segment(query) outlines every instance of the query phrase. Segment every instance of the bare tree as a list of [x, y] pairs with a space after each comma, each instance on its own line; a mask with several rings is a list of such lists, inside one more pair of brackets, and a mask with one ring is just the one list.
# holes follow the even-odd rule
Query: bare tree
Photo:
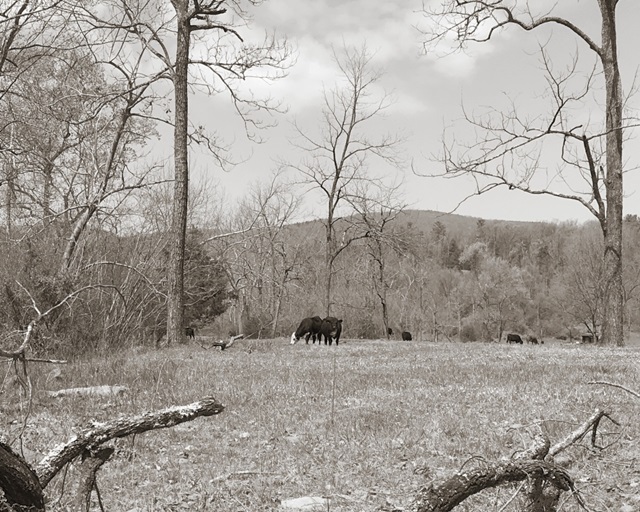
[[373, 284], [375, 293], [380, 303], [380, 311], [384, 335], [388, 340], [390, 336], [390, 327], [388, 297], [388, 293], [393, 284], [393, 273], [388, 272], [389, 251], [401, 252], [404, 239], [403, 233], [393, 227], [394, 222], [406, 206], [396, 198], [400, 186], [387, 187], [380, 185], [376, 185], [377, 193], [369, 192], [374, 185], [369, 182], [366, 187], [349, 200], [357, 215], [352, 220], [358, 224], [365, 240], [368, 255], [374, 264], [375, 272], [370, 278]]
[[[623, 117], [624, 100], [617, 53], [618, 39], [616, 21], [617, 0], [597, 0], [598, 8], [601, 16], [600, 41], [568, 19], [555, 15], [560, 6], [554, 4], [548, 12], [534, 12], [532, 2], [513, 0], [445, 0], [439, 7], [424, 9], [432, 27], [425, 32], [427, 49], [446, 40], [455, 39], [457, 49], [464, 49], [469, 43], [493, 41], [501, 30], [514, 26], [528, 32], [557, 27], [570, 32], [590, 51], [593, 58], [593, 68], [588, 70], [580, 86], [576, 86], [581, 59], [574, 55], [565, 71], [557, 71], [546, 45], [541, 46], [542, 61], [547, 79], [550, 109], [547, 115], [528, 116], [512, 105], [505, 111], [492, 111], [481, 116], [465, 115], [479, 138], [467, 145], [460, 145], [454, 140], [445, 141], [443, 158], [447, 176], [474, 175], [478, 180], [477, 194], [482, 194], [498, 186], [505, 186], [532, 194], [545, 194], [579, 202], [597, 218], [604, 236], [604, 259], [605, 287], [602, 343], [623, 345], [622, 226], [623, 188], [623, 134], [631, 122]], [[557, 177], [548, 178], [545, 185], [538, 187], [534, 178], [540, 175], [543, 145], [555, 143], [560, 149]], [[575, 114], [596, 104], [604, 119], [600, 126]], [[597, 88], [594, 84], [601, 75], [604, 80], [604, 99], [595, 98]], [[585, 185], [581, 192], [575, 190], [581, 184]]]
[[[175, 105], [174, 136], [174, 161], [175, 181], [172, 224], [171, 265], [169, 281], [167, 334], [169, 342], [181, 339], [183, 319], [184, 259], [188, 198], [188, 144], [189, 122], [188, 105], [189, 65], [194, 64], [208, 71], [213, 82], [220, 81], [223, 88], [227, 89], [241, 116], [248, 122], [250, 118], [242, 108], [243, 101], [251, 107], [263, 110], [271, 108], [268, 103], [251, 100], [243, 100], [233, 85], [234, 80], [248, 78], [250, 70], [261, 66], [282, 67], [288, 57], [288, 49], [274, 38], [267, 39], [262, 46], [247, 45], [235, 56], [236, 60], [225, 60], [231, 53], [220, 49], [232, 43], [222, 41], [225, 34], [230, 34], [239, 43], [244, 43], [238, 28], [248, 20], [248, 15], [239, 2], [230, 2], [223, 0], [210, 0], [203, 3], [193, 0], [170, 0], [176, 12], [176, 51], [172, 71]], [[197, 32], [220, 32], [224, 36], [216, 36], [221, 46], [209, 48], [213, 51], [201, 59], [191, 59], [189, 54], [193, 34]], [[256, 5], [260, 0], [247, 0], [247, 5]], [[229, 9], [233, 12], [229, 18]]]
[[31, 0], [23, 0], [4, 4], [0, 11], [0, 104], [3, 120], [0, 124], [0, 159], [4, 168], [2, 184], [6, 184], [4, 209], [7, 234], [11, 238], [16, 205], [18, 201], [16, 187], [21, 162], [17, 161], [22, 149], [18, 143], [21, 139], [15, 124], [16, 119], [9, 112], [7, 101], [13, 95], [20, 97], [26, 102], [34, 99], [15, 90], [28, 79], [33, 80], [32, 74], [35, 68], [41, 64], [41, 60], [51, 56], [63, 48], [69, 48], [69, 38], [68, 23], [60, 8], [60, 1], [42, 3]]
[[341, 207], [349, 204], [348, 199], [356, 193], [355, 186], [372, 179], [367, 167], [369, 156], [376, 156], [389, 163], [397, 164], [396, 148], [400, 141], [398, 137], [386, 134], [375, 137], [370, 136], [369, 127], [374, 119], [381, 117], [391, 102], [389, 95], [375, 96], [374, 91], [382, 74], [373, 68], [372, 55], [365, 46], [358, 49], [345, 49], [342, 55], [335, 54], [335, 59], [346, 84], [325, 93], [320, 134], [315, 137], [296, 125], [301, 141], [297, 146], [309, 154], [308, 158], [292, 167], [302, 175], [305, 184], [320, 192], [326, 201], [325, 240], [325, 310], [327, 315], [331, 315], [332, 299], [332, 283], [335, 273], [335, 264], [338, 257], [354, 241], [347, 234], [339, 241], [336, 235], [336, 225], [339, 220], [338, 214]]
[[[241, 201], [233, 223], [227, 227], [226, 233], [214, 238], [221, 254], [225, 256], [227, 273], [233, 289], [236, 330], [249, 334], [256, 328], [260, 331], [268, 321], [270, 325], [269, 333], [275, 337], [289, 282], [296, 278], [302, 259], [303, 247], [290, 241], [290, 235], [286, 235], [286, 226], [290, 223], [300, 204], [300, 198], [292, 192], [290, 185], [284, 182], [280, 172], [275, 172], [268, 181], [254, 184]], [[253, 328], [247, 324], [250, 320], [255, 321]]]
[[240, 32], [249, 26], [250, 16], [247, 9], [259, 4], [261, 0], [171, 0], [170, 5], [157, 1], [142, 4], [126, 0], [112, 0], [107, 9], [103, 3], [86, 15], [97, 29], [107, 30], [111, 37], [103, 41], [118, 41], [117, 50], [128, 52], [151, 52], [157, 59], [148, 78], [149, 84], [165, 78], [173, 85], [173, 105], [155, 105], [148, 115], [173, 125], [174, 188], [172, 208], [171, 239], [171, 259], [167, 314], [168, 342], [175, 342], [181, 339], [184, 310], [184, 258], [187, 221], [189, 179], [188, 148], [190, 142], [201, 143], [217, 158], [220, 165], [229, 165], [226, 149], [216, 135], [208, 134], [204, 128], [191, 126], [188, 113], [189, 87], [196, 86], [213, 95], [226, 94], [243, 121], [250, 139], [255, 137], [254, 129], [266, 126], [262, 114], [278, 110], [279, 106], [269, 99], [261, 99], [241, 84], [248, 78], [257, 77], [270, 80], [281, 77], [290, 62], [291, 50], [286, 41], [270, 34], [257, 42], [245, 42]]

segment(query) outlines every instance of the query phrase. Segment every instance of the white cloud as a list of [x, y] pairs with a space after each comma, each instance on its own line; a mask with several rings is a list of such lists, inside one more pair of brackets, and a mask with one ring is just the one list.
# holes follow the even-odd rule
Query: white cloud
[[[246, 89], [257, 96], [269, 96], [281, 100], [290, 107], [289, 119], [295, 118], [312, 130], [318, 126], [323, 99], [323, 88], [332, 89], [339, 78], [339, 71], [333, 59], [332, 48], [340, 49], [344, 43], [358, 46], [366, 42], [369, 50], [375, 53], [374, 62], [386, 72], [375, 94], [391, 93], [396, 101], [386, 111], [386, 115], [374, 129], [384, 133], [406, 132], [409, 140], [406, 146], [407, 159], [415, 158], [416, 167], [425, 167], [425, 157], [438, 150], [441, 126], [461, 116], [460, 105], [461, 94], [468, 109], [483, 105], [498, 105], [506, 99], [533, 108], [541, 77], [535, 56], [528, 55], [525, 50], [536, 49], [536, 37], [515, 28], [504, 30], [488, 43], [470, 44], [465, 52], [452, 52], [456, 42], [449, 37], [432, 53], [420, 55], [422, 36], [414, 27], [424, 21], [422, 14], [414, 12], [420, 5], [413, 6], [400, 0], [393, 2], [372, 2], [368, 0], [268, 0], [256, 10], [254, 31], [277, 29], [278, 33], [286, 34], [299, 49], [296, 63], [286, 78], [274, 82], [247, 80]], [[479, 216], [521, 219], [578, 218], [583, 212], [573, 204], [547, 198], [541, 199], [505, 191], [470, 200], [459, 212]], [[271, 158], [295, 158], [290, 142], [292, 128], [280, 117], [280, 126], [264, 134], [266, 143], [252, 148], [253, 156], [231, 173], [221, 176], [230, 195], [239, 196], [248, 185], [265, 174], [273, 165]], [[449, 210], [473, 190], [473, 182], [418, 179], [407, 173], [406, 186], [407, 199], [419, 208]], [[221, 128], [226, 139], [234, 142], [234, 150], [244, 149], [243, 137], [227, 119], [224, 108], [212, 104], [207, 111], [209, 118]], [[634, 213], [640, 173], [629, 173], [625, 188], [630, 197], [625, 207]], [[624, 43], [620, 53], [627, 56], [627, 66], [636, 67], [635, 45]], [[583, 11], [570, 8], [577, 0], [567, 0], [561, 7], [580, 18], [584, 17]], [[565, 51], [562, 38], [554, 37], [553, 44]], [[620, 23], [632, 25], [634, 17], [629, 14]], [[577, 19], [581, 27], [585, 19]]]

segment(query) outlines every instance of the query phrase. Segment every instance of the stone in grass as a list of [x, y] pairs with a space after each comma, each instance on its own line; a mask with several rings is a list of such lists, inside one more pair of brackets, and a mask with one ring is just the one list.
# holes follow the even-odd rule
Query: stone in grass
[[312, 497], [304, 497], [282, 500], [280, 510], [293, 511], [318, 511], [327, 510], [329, 500], [321, 497]]

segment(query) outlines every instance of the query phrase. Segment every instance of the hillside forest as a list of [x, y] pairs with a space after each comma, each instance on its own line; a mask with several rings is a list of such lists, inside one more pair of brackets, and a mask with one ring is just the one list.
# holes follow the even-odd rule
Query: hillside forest
[[[387, 223], [380, 222], [384, 214], [374, 215], [378, 231], [373, 230], [371, 219], [355, 216], [341, 219], [337, 230], [342, 240], [355, 240], [338, 258], [330, 314], [344, 319], [344, 337], [372, 339], [387, 337], [388, 327], [395, 333], [391, 337], [399, 340], [401, 331], [408, 330], [422, 341], [502, 341], [507, 331], [540, 338], [561, 337], [580, 339], [584, 333], [597, 339], [601, 323], [603, 288], [602, 261], [602, 235], [596, 223], [530, 223], [487, 220], [429, 211], [406, 210], [398, 213]], [[226, 254], [226, 267], [231, 284], [227, 312], [215, 322], [222, 331], [241, 332], [271, 337], [290, 335], [301, 318], [323, 313], [324, 309], [323, 225], [320, 221], [288, 225], [277, 235], [275, 219], [235, 239], [216, 242], [215, 254]], [[624, 273], [627, 333], [635, 328], [639, 319], [637, 289], [640, 282], [640, 220], [630, 214], [625, 220], [626, 262]]]
[[[396, 340], [404, 329], [423, 341], [498, 341], [509, 331], [542, 338], [557, 337], [579, 338], [584, 333], [598, 334], [602, 302], [602, 235], [596, 223], [530, 223], [487, 220], [429, 211], [395, 211], [392, 217], [353, 215], [337, 220], [338, 239], [351, 241], [336, 261], [330, 313], [343, 319], [343, 338], [385, 338], [390, 327]], [[44, 317], [31, 343], [40, 354], [64, 354], [108, 351], [120, 347], [161, 343], [166, 323], [166, 279], [168, 235], [162, 224], [161, 196], [152, 188], [139, 195], [137, 214], [145, 217], [138, 230], [119, 230], [127, 216], [100, 215], [79, 240], [72, 265], [64, 264], [69, 225], [60, 219], [3, 234], [1, 327], [19, 344], [22, 329], [37, 315], [67, 300]], [[185, 324], [194, 327], [197, 333], [223, 338], [239, 333], [256, 338], [288, 337], [303, 317], [323, 315], [325, 282], [323, 223], [319, 220], [300, 223], [287, 222], [295, 209], [294, 195], [256, 189], [238, 207], [231, 218], [210, 211], [207, 200], [192, 203], [185, 264]], [[625, 261], [626, 331], [631, 331], [638, 326], [638, 285], [640, 281], [640, 219], [632, 215], [625, 218]], [[191, 196], [204, 198], [200, 189]]]

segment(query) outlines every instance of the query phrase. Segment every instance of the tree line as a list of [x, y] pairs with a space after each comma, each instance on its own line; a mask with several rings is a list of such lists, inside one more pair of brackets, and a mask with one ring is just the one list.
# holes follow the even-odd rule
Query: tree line
[[[432, 341], [503, 341], [505, 332], [516, 332], [541, 338], [561, 337], [578, 339], [585, 333], [600, 338], [603, 318], [604, 282], [601, 235], [595, 223], [523, 223], [477, 219], [425, 211], [403, 210], [387, 224], [381, 234], [371, 230], [368, 220], [357, 214], [337, 221], [338, 231], [354, 241], [337, 260], [331, 313], [344, 319], [344, 338], [386, 339], [390, 327], [398, 340], [401, 330], [409, 330], [421, 339]], [[259, 228], [211, 249], [221, 251], [242, 247], [232, 260], [236, 285], [234, 299], [226, 313], [214, 323], [218, 328], [269, 336], [287, 336], [301, 319], [322, 312], [324, 305], [323, 222], [286, 225], [277, 238], [281, 241], [277, 251], [266, 250], [265, 236]], [[623, 272], [625, 287], [625, 337], [637, 327], [638, 285], [640, 281], [640, 263], [636, 249], [640, 239], [640, 223], [635, 216], [627, 216], [625, 223], [625, 241], [628, 258]], [[275, 247], [273, 235], [268, 246]]]
[[[354, 239], [336, 260], [331, 312], [344, 320], [344, 338], [397, 338], [403, 329], [424, 341], [498, 341], [509, 331], [543, 338], [601, 335], [604, 287], [601, 235], [595, 223], [523, 223], [487, 220], [416, 210], [402, 210], [390, 220], [379, 214], [367, 218], [357, 214], [336, 220], [340, 240]], [[240, 333], [257, 338], [288, 337], [302, 318], [322, 313], [325, 303], [324, 221], [289, 222], [296, 209], [295, 193], [276, 181], [255, 188], [230, 216], [217, 218], [217, 226], [189, 225], [185, 257], [185, 320], [197, 332], [223, 337]], [[33, 339], [33, 348], [42, 353], [97, 352], [141, 344], [154, 345], [166, 334], [167, 267], [170, 259], [167, 230], [117, 234], [97, 228], [86, 234], [80, 249], [85, 262], [79, 273], [60, 274], [52, 263], [61, 257], [54, 231], [13, 242], [4, 237], [2, 265], [3, 298], [0, 319], [4, 332], [17, 338], [35, 313], [34, 304], [44, 311], [77, 289], [86, 289], [45, 319]], [[628, 215], [624, 222], [627, 256], [625, 269], [625, 335], [638, 328], [638, 285], [640, 281], [640, 219]], [[385, 228], [377, 231], [370, 228], [374, 222]], [[156, 195], [147, 199], [155, 207]]]

